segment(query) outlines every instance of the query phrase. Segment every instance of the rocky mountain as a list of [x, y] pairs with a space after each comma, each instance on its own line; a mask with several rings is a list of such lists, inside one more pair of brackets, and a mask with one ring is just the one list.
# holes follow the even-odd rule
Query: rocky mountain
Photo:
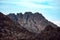
[[33, 39], [34, 34], [30, 32], [17, 23], [17, 24], [11, 20], [11, 19], [0, 12], [0, 40], [16, 40], [25, 39], [29, 39], [30, 38], [31, 40], [31, 36]]
[[40, 31], [43, 30], [44, 30], [47, 25], [50, 25], [54, 27], [54, 28], [58, 27], [56, 25], [50, 22], [46, 19], [45, 18], [42, 14], [37, 12], [33, 14], [32, 12], [25, 12], [24, 14], [20, 13], [16, 14], [18, 15], [12, 14], [7, 15], [9, 18], [18, 23], [25, 28], [31, 32], [38, 33], [42, 32]]
[[45, 18], [42, 14], [37, 12], [33, 14], [32, 12], [25, 12], [24, 14], [20, 13], [16, 13], [18, 14], [16, 16], [13, 12], [11, 15], [11, 13], [7, 15], [4, 15], [4, 14], [0, 12], [0, 40], [19, 40], [23, 39], [24, 40], [60, 40], [60, 27], [59, 27], [46, 19]]

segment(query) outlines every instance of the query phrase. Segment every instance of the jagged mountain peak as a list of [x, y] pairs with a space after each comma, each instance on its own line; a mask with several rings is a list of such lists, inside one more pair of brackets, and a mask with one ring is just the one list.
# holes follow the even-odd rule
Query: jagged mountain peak
[[[31, 15], [28, 13], [26, 14], [30, 15], [28, 18], [26, 17], [27, 15], [25, 17], [23, 13], [22, 19], [20, 15], [21, 14], [17, 15], [13, 14], [16, 16], [9, 15], [5, 15], [0, 12], [0, 40], [22, 40], [20, 39], [29, 40], [60, 40], [60, 27], [59, 27], [54, 24], [50, 22], [46, 19], [44, 18], [40, 18], [40, 16], [39, 15], [42, 15], [40, 14], [33, 14]], [[14, 21], [15, 19], [16, 21]], [[35, 15], [35, 16], [34, 17], [34, 15]], [[19, 17], [18, 18], [18, 16], [19, 16]], [[16, 19], [17, 17], [17, 20]], [[37, 16], [37, 15], [38, 15], [38, 16]]]
[[20, 13], [17, 13], [17, 16], [22, 16], [24, 14]]
[[41, 13], [37, 12], [33, 14], [37, 15], [43, 15]]
[[[7, 16], [2, 13], [0, 13], [0, 40], [17, 40], [23, 39], [27, 38], [27, 39], [34, 36], [34, 34], [30, 32], [19, 24], [17, 23], [16, 23]], [[28, 37], [29, 36], [31, 37]], [[19, 39], [17, 39], [17, 38], [18, 38]]]
[[[53, 23], [51, 23], [46, 19], [45, 18], [42, 14], [38, 12], [34, 13], [30, 12], [25, 12], [24, 14], [20, 13], [17, 14], [19, 15], [12, 16], [12, 15], [7, 17], [9, 17], [9, 18], [18, 23], [23, 27], [30, 31], [30, 32], [39, 33], [43, 30], [44, 30], [47, 25], [55, 26]], [[57, 27], [58, 26], [56, 26], [56, 27]]]

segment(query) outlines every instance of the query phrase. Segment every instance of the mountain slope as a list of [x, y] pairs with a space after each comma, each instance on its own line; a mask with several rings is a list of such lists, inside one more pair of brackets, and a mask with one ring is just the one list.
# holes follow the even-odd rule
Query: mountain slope
[[48, 25], [39, 35], [41, 36], [37, 36], [38, 39], [43, 40], [60, 40], [60, 28], [58, 27], [59, 28], [55, 28], [50, 25]]
[[[22, 38], [23, 40], [60, 40], [60, 27], [56, 26], [56, 25], [48, 21], [41, 14], [38, 13], [32, 14], [31, 12], [28, 12], [24, 14], [21, 14], [21, 13], [17, 15], [13, 14], [16, 16], [12, 16], [12, 14], [9, 15], [5, 15], [4, 14], [0, 12], [0, 40], [21, 40]], [[23, 26], [23, 25], [25, 25]], [[39, 25], [41, 25], [39, 26]], [[15, 18], [14, 17], [15, 17]], [[14, 20], [15, 19], [15, 20]], [[17, 19], [17, 20], [16, 20]]]
[[0, 40], [16, 40], [20, 39], [18, 40], [23, 39], [29, 39], [30, 38], [31, 40], [31, 36], [33, 39], [34, 34], [30, 32], [24, 28], [19, 25], [15, 24], [11, 19], [0, 12]]
[[44, 30], [47, 25], [51, 25], [52, 27], [56, 28], [57, 26], [46, 19], [45, 18], [42, 14], [37, 12], [33, 14], [32, 12], [25, 12], [24, 14], [20, 13], [16, 15], [15, 14], [11, 14], [7, 15], [9, 18], [18, 23], [23, 27], [30, 31], [30, 32], [39, 33], [43, 30]]

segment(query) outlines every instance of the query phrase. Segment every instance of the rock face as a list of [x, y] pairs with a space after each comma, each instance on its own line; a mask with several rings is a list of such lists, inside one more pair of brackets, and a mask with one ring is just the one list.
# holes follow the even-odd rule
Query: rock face
[[20, 39], [29, 40], [60, 40], [60, 27], [59, 27], [45, 19], [42, 15], [43, 14], [38, 13], [38, 12], [34, 14], [31, 12], [25, 12], [25, 14], [19, 13], [17, 15], [13, 14], [5, 15], [4, 14], [0, 12], [0, 40], [22, 40]]
[[33, 39], [34, 34], [30, 32], [24, 28], [20, 25], [19, 24], [15, 24], [11, 19], [0, 12], [0, 40], [14, 40], [27, 39], [31, 39], [31, 36]]
[[16, 15], [15, 15], [12, 14], [7, 16], [10, 17], [10, 19], [11, 19], [16, 22], [17, 22], [22, 26], [31, 32], [38, 33], [40, 33], [42, 29], [43, 31], [47, 25], [50, 25], [54, 27], [58, 27], [56, 25], [50, 22], [43, 17], [43, 15], [37, 12], [33, 14], [32, 12], [25, 12], [24, 14], [20, 13]]

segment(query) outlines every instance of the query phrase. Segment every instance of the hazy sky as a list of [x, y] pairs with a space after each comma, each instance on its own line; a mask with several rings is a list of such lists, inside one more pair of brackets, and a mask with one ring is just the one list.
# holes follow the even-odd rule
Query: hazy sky
[[15, 13], [22, 12], [23, 13], [27, 11], [30, 11], [34, 13], [34, 12], [38, 12], [43, 14], [46, 18], [47, 19], [50, 21], [51, 21], [59, 25], [60, 25], [60, 2], [59, 4], [60, 0], [0, 0], [0, 12], [3, 12], [5, 14], [12, 13], [10, 12], [17, 14]]

